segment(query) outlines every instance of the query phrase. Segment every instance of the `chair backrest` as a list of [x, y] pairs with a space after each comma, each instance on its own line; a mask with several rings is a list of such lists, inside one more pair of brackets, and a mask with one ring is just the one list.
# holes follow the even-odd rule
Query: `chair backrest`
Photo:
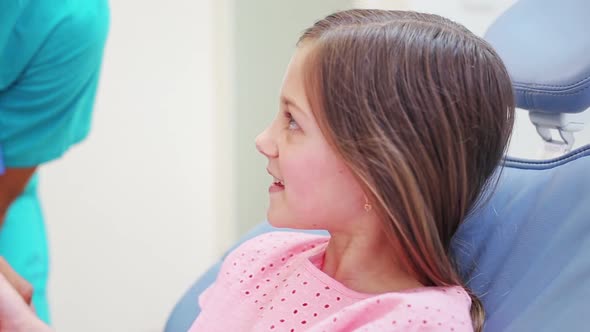
[[590, 145], [551, 161], [533, 162], [509, 158], [497, 188], [486, 204], [469, 217], [461, 227], [453, 240], [453, 251], [463, 276], [469, 287], [482, 299], [486, 312], [485, 331], [579, 331], [588, 329], [588, 322], [584, 314], [588, 314], [590, 307], [587, 302], [590, 297]]

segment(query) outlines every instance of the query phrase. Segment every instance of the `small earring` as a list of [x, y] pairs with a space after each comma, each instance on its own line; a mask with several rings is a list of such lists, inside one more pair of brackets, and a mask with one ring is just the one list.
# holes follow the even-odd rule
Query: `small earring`
[[370, 212], [372, 210], [372, 206], [369, 202], [367, 197], [365, 195], [365, 203], [364, 208], [366, 212]]

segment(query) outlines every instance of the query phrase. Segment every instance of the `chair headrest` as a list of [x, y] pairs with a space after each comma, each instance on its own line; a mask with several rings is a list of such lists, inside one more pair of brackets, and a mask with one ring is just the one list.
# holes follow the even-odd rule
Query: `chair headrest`
[[550, 113], [579, 113], [590, 107], [590, 0], [520, 0], [499, 17], [484, 36], [497, 51], [507, 67], [513, 81], [518, 107], [532, 111]]

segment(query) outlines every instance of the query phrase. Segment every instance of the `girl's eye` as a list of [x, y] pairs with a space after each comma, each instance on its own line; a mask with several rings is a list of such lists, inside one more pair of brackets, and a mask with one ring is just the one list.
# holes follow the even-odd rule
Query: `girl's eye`
[[290, 112], [285, 112], [285, 115], [288, 121], [288, 129], [291, 130], [296, 130], [300, 129], [299, 125], [298, 124], [295, 120]]

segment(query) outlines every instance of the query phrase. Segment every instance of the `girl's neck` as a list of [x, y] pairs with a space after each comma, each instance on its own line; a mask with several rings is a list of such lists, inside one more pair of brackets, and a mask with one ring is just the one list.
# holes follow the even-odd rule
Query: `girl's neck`
[[383, 235], [378, 226], [375, 231], [361, 230], [353, 234], [346, 232], [331, 232], [331, 238], [326, 249], [322, 271], [348, 288], [361, 293], [376, 294], [399, 291], [414, 288], [424, 287], [420, 283], [401, 267], [400, 261], [396, 255], [392, 246]]

